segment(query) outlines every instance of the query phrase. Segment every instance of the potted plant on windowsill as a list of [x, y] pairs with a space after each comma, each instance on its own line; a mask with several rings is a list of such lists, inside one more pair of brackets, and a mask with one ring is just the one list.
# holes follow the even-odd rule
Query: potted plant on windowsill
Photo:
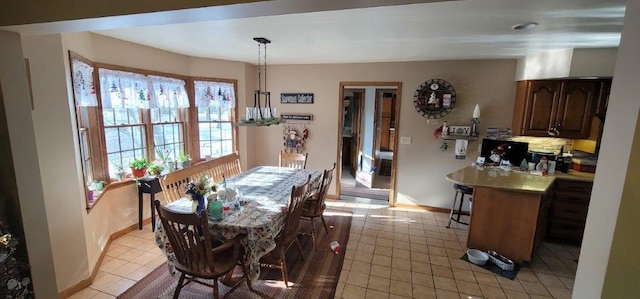
[[177, 158], [178, 163], [180, 164], [181, 168], [185, 168], [190, 166], [191, 162], [191, 161], [190, 157], [186, 154], [185, 153], [181, 153]]
[[123, 168], [122, 164], [118, 163], [114, 163], [113, 165], [115, 170], [115, 175], [117, 180], [120, 181], [125, 177], [126, 173]]
[[132, 171], [133, 176], [136, 177], [144, 177], [149, 166], [149, 163], [146, 158], [142, 158], [138, 159], [134, 159], [129, 165]]

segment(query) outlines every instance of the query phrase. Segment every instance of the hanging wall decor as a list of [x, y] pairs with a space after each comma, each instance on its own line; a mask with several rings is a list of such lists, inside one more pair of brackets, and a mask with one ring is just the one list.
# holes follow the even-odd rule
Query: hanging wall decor
[[429, 118], [439, 118], [445, 116], [454, 108], [456, 100], [456, 91], [450, 83], [441, 79], [431, 79], [422, 83], [417, 89], [414, 95], [414, 106], [417, 112], [424, 117]]
[[285, 148], [285, 152], [292, 153], [304, 153], [304, 145], [307, 138], [309, 134], [309, 130], [302, 124], [290, 124], [288, 123], [284, 125], [283, 134], [283, 144]]

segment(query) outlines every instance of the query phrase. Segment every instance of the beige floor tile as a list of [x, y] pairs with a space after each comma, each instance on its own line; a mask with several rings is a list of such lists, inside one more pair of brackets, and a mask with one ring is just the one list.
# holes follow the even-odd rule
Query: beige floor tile
[[400, 258], [396, 258], [395, 255], [392, 259], [392, 268], [396, 268], [406, 270], [411, 271], [411, 261], [407, 259]]
[[516, 280], [514, 281], [501, 277], [497, 277], [499, 283], [502, 288], [506, 290], [511, 290], [519, 292], [525, 292], [525, 290], [519, 281]]
[[370, 276], [369, 279], [367, 286], [368, 289], [376, 290], [378, 291], [382, 291], [386, 293], [389, 293], [390, 287], [390, 279], [386, 278], [376, 277], [378, 276]]
[[478, 284], [480, 285], [478, 285], [481, 290], [483, 297], [487, 298], [488, 299], [507, 299], [506, 295], [502, 289], [503, 288], [493, 286]]
[[475, 276], [473, 272], [469, 270], [464, 270], [452, 268], [454, 276], [455, 281], [465, 281], [475, 283], [477, 283]]
[[397, 232], [393, 232], [393, 240], [399, 241], [403, 241], [406, 242], [410, 240], [410, 238], [409, 234], [401, 233]]
[[372, 260], [372, 264], [387, 266], [391, 266], [391, 257], [389, 256], [378, 255], [374, 255], [373, 259]]
[[392, 244], [392, 246], [395, 250], [396, 248], [400, 249], [404, 249], [408, 250], [410, 247], [410, 243], [405, 241], [396, 241], [394, 240]]
[[390, 293], [402, 296], [410, 297], [413, 296], [413, 289], [410, 280], [408, 282], [400, 281], [393, 281], [391, 285], [390, 286]]
[[380, 246], [375, 246], [374, 255], [374, 259], [376, 255], [388, 256], [392, 256], [393, 250], [393, 248], [392, 247]]
[[418, 252], [416, 253], [412, 253], [411, 256], [411, 260], [413, 261], [425, 263], [430, 263], [430, 261], [429, 254], [427, 253]]
[[134, 248], [133, 248], [128, 251], [120, 255], [119, 258], [128, 261], [132, 261], [136, 259], [147, 252]]
[[427, 255], [428, 253], [428, 247], [426, 246], [428, 245], [411, 243], [410, 246], [410, 250], [412, 253], [412, 255], [416, 253]]
[[436, 276], [433, 277], [434, 283], [434, 287], [437, 289], [444, 290], [453, 291], [457, 292], [458, 291], [457, 287], [456, 282], [454, 279]]
[[351, 264], [350, 271], [359, 273], [368, 274], [371, 272], [371, 264], [360, 261], [354, 260]]
[[143, 266], [140, 267], [127, 275], [126, 274], [126, 278], [133, 280], [138, 281], [156, 269], [154, 268]]
[[437, 265], [442, 266], [451, 267], [451, 265], [449, 260], [447, 257], [435, 255], [431, 255], [429, 256], [430, 260], [430, 263], [433, 265]]
[[371, 244], [361, 243], [357, 246], [357, 251], [366, 253], [373, 254], [375, 249], [375, 246], [373, 246], [369, 245]]
[[411, 264], [411, 271], [415, 273], [431, 274], [431, 268], [430, 264], [416, 261], [412, 261]]
[[540, 283], [540, 281], [534, 272], [530, 270], [526, 269], [521, 269], [517, 275], [517, 280], [526, 282]]
[[445, 248], [444, 243], [442, 240], [430, 238], [426, 238], [427, 245], [429, 246], [433, 246]]
[[134, 285], [136, 281], [130, 279], [124, 278], [122, 278], [117, 281], [105, 289], [104, 292], [114, 296], [118, 296], [129, 288]]
[[500, 287], [500, 284], [499, 284], [495, 274], [491, 274], [474, 272], [474, 277], [475, 275], [476, 281], [480, 284], [482, 284], [495, 287]]
[[93, 289], [89, 287], [90, 288], [87, 288], [83, 289], [69, 297], [67, 298], [70, 299], [83, 299], [90, 298], [93, 296], [94, 296], [101, 292], [100, 291]]
[[114, 270], [122, 266], [127, 263], [128, 263], [128, 261], [120, 259], [115, 258], [110, 261], [106, 263], [101, 264], [100, 268], [98, 268], [102, 271], [109, 273]]
[[503, 289], [504, 292], [508, 299], [528, 299], [530, 298], [528, 294], [524, 292], [520, 292], [512, 290], [507, 289]]
[[471, 282], [464, 281], [460, 281], [456, 280], [456, 284], [459, 292], [462, 293], [477, 296], [482, 296], [482, 293], [478, 285], [478, 284]]
[[566, 287], [570, 290], [573, 290], [574, 280], [574, 278], [560, 277], [559, 278], [565, 287]]
[[431, 245], [428, 246], [428, 251], [430, 256], [436, 255], [445, 257], [447, 256], [447, 252], [445, 248]]
[[531, 299], [554, 299], [551, 297], [538, 295], [528, 294]]
[[449, 257], [449, 261], [452, 268], [464, 270], [471, 271], [471, 267], [476, 265], [471, 265], [471, 264], [459, 258], [455, 258]]
[[384, 278], [390, 278], [391, 276], [391, 268], [387, 266], [375, 265], [374, 263], [371, 267], [371, 270], [370, 275], [371, 275]]
[[449, 278], [454, 278], [452, 270], [452, 268], [443, 266], [435, 265], [431, 265], [432, 274], [433, 276], [437, 276]]
[[369, 299], [385, 299], [389, 298], [389, 294], [390, 293], [377, 290], [367, 289], [366, 292], [366, 298]]
[[123, 277], [127, 277], [129, 274], [144, 266], [134, 263], [126, 263], [120, 267], [113, 270], [109, 273]]
[[438, 299], [459, 299], [461, 298], [458, 292], [451, 291], [439, 289], [436, 289], [436, 295]]
[[416, 272], [412, 273], [412, 282], [414, 286], [418, 285], [427, 287], [434, 288], [433, 276], [431, 275], [424, 274], [420, 273], [414, 273]]
[[395, 248], [393, 248], [393, 258], [399, 258], [409, 260], [411, 259], [411, 252], [410, 250]]
[[347, 278], [346, 283], [348, 284], [367, 287], [368, 282], [369, 278], [369, 274], [350, 272]]
[[542, 284], [523, 281], [519, 282], [521, 283], [527, 293], [530, 294], [545, 296], [551, 297], [551, 296], [547, 290]]
[[108, 273], [99, 279], [94, 280], [90, 287], [97, 290], [102, 292], [104, 291], [113, 284], [121, 279], [122, 279], [122, 277]]
[[389, 299], [410, 299], [413, 297], [407, 297], [394, 294], [390, 294], [389, 297]]
[[354, 285], [348, 284], [346, 284], [342, 293], [342, 298], [347, 299], [362, 299], [366, 298], [366, 288]]
[[412, 276], [411, 272], [406, 270], [395, 268], [391, 268], [391, 280], [395, 281], [406, 282], [411, 282], [412, 278]]
[[345, 284], [346, 283], [338, 283], [336, 287], [336, 289], [335, 293], [334, 298], [341, 298], [343, 290], [344, 290]]
[[568, 289], [566, 287], [546, 286], [546, 288], [553, 298], [558, 299], [567, 299], [571, 298], [572, 294], [572, 292]]
[[436, 291], [435, 289], [431, 287], [427, 287], [418, 285], [414, 285], [413, 288], [413, 298], [428, 299], [433, 299], [437, 298], [436, 295]]
[[381, 246], [393, 247], [394, 241], [389, 239], [383, 239], [377, 238], [374, 245]]
[[117, 297], [106, 293], [101, 292], [90, 298], [93, 299], [112, 299]]
[[371, 253], [362, 252], [358, 252], [354, 257], [353, 260], [355, 261], [359, 261], [367, 263], [371, 263], [373, 259], [374, 255]]
[[564, 287], [564, 285], [560, 279], [556, 276], [555, 275], [539, 273], [537, 276], [540, 282], [541, 283], [546, 287]]

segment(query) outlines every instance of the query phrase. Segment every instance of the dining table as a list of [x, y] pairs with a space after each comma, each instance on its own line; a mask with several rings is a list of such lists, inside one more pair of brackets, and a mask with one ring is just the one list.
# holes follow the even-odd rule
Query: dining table
[[[231, 239], [241, 233], [247, 236], [241, 241], [245, 248], [245, 259], [251, 281], [257, 281], [260, 275], [260, 258], [271, 251], [276, 247], [275, 238], [284, 226], [285, 212], [287, 208], [292, 187], [304, 184], [311, 175], [312, 182], [320, 179], [322, 171], [307, 169], [299, 169], [271, 166], [259, 166], [248, 170], [234, 177], [226, 178], [224, 182], [218, 182], [219, 185], [224, 184], [226, 188], [237, 190], [241, 204], [239, 209], [233, 210], [223, 213], [222, 219], [213, 219], [208, 216], [208, 227], [213, 236], [225, 240]], [[159, 218], [155, 232], [155, 239], [156, 243], [167, 257], [170, 274], [175, 274], [174, 262], [176, 258], [169, 248], [169, 242]], [[166, 204], [169, 210], [182, 213], [192, 213], [192, 200], [188, 196]]]

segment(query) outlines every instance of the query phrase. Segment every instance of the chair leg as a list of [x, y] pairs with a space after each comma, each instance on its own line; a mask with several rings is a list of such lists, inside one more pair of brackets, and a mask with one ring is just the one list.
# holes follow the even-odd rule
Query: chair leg
[[288, 289], [288, 278], [287, 267], [286, 263], [285, 254], [284, 250], [281, 249], [280, 254], [280, 258], [281, 262], [280, 264], [283, 280], [286, 288], [287, 287]]
[[173, 299], [177, 299], [179, 298], [179, 294], [183, 285], [184, 280], [186, 276], [186, 274], [184, 273], [182, 273], [179, 279], [178, 283], [174, 292], [174, 294]]
[[219, 299], [219, 293], [218, 284], [218, 280], [216, 277], [213, 282], [213, 298], [215, 299]]
[[302, 260], [305, 260], [305, 258], [303, 254], [302, 247], [296, 235], [296, 239], [295, 237], [294, 241], [296, 244], [296, 246], [298, 250]]
[[455, 208], [458, 195], [458, 191], [457, 190], [454, 196], [454, 201], [451, 209], [450, 214], [449, 220], [447, 225], [446, 228], [450, 228], [451, 222], [453, 218], [454, 210]]
[[324, 218], [322, 214], [320, 217], [321, 219], [326, 232], [328, 233], [326, 234], [330, 233], [328, 231], [328, 227]]
[[315, 218], [311, 218], [311, 226], [312, 224], [311, 232], [313, 244], [314, 250], [316, 247], [316, 231], [315, 226], [316, 223]]

